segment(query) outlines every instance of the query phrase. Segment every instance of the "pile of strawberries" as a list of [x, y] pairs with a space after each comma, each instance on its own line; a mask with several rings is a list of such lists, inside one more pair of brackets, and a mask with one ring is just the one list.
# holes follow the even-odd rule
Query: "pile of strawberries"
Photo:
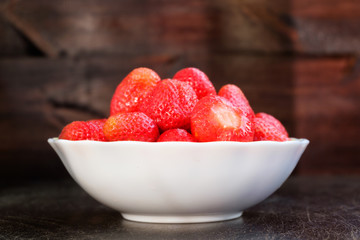
[[178, 141], [199, 142], [222, 141], [237, 141], [244, 142], [270, 140], [275, 141], [284, 141], [289, 140], [288, 133], [282, 124], [274, 117], [265, 113], [254, 113], [247, 99], [240, 88], [231, 84], [224, 85], [217, 94], [213, 85], [204, 72], [196, 68], [186, 68], [179, 71], [170, 79], [161, 80], [158, 74], [149, 68], [136, 68], [126, 76], [118, 86], [112, 98], [110, 108], [110, 116], [106, 119], [100, 119], [85, 121], [75, 121], [64, 127], [59, 137], [60, 139], [75, 140], [118, 141], [146, 141], [151, 142]]

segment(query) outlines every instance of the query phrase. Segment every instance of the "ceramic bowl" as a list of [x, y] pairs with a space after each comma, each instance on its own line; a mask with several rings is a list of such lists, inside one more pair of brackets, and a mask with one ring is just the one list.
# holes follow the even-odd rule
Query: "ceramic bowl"
[[226, 220], [239, 217], [244, 210], [264, 200], [280, 187], [292, 172], [309, 142], [305, 139], [294, 139], [284, 142], [263, 141], [246, 143], [240, 142], [212, 142], [202, 143], [180, 142], [163, 142], [155, 143], [130, 141], [108, 142], [86, 141], [70, 141], [53, 138], [48, 140], [50, 144], [57, 153], [71, 176], [87, 193], [100, 202], [120, 212], [125, 219], [143, 222], [174, 223], [208, 222]]

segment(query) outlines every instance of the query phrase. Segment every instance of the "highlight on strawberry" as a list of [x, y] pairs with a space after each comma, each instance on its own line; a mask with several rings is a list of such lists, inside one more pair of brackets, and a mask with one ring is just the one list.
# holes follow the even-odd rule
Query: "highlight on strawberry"
[[115, 90], [110, 103], [110, 112], [107, 119], [97, 119], [86, 121], [75, 121], [65, 126], [58, 138], [75, 141], [81, 140], [104, 141], [135, 141], [158, 142], [180, 141], [191, 142], [234, 141], [242, 142], [261, 141], [286, 141], [290, 140], [288, 133], [282, 123], [272, 115], [262, 112], [255, 114], [248, 100], [242, 90], [234, 84], [225, 84], [217, 93], [213, 84], [204, 72], [196, 68], [190, 67], [179, 70], [172, 78], [161, 79], [159, 75], [152, 69], [141, 67], [133, 70], [121, 81]]

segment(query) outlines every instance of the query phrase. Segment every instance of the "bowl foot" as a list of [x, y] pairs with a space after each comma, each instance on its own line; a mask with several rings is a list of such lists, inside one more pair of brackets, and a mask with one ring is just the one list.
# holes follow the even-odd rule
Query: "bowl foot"
[[234, 219], [240, 217], [242, 214], [242, 212], [235, 212], [237, 213], [215, 214], [193, 215], [147, 215], [122, 213], [122, 216], [126, 219], [132, 221], [140, 222], [155, 223], [191, 223], [212, 222], [221, 221]]

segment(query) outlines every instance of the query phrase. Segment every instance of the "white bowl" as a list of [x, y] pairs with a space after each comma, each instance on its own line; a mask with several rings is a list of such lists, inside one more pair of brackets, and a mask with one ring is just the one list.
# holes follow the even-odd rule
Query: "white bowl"
[[309, 142], [305, 139], [292, 139], [292, 141], [280, 142], [265, 141], [244, 143], [240, 142], [214, 142], [202, 143], [180, 142], [157, 142], [153, 143], [128, 141], [112, 142], [82, 141], [70, 141], [53, 138], [48, 140], [49, 144], [54, 148], [70, 174], [77, 183], [96, 200], [120, 212], [125, 219], [143, 222], [176, 223], [205, 222], [218, 221], [232, 219], [241, 216], [242, 211], [262, 201], [279, 188], [292, 172]]

